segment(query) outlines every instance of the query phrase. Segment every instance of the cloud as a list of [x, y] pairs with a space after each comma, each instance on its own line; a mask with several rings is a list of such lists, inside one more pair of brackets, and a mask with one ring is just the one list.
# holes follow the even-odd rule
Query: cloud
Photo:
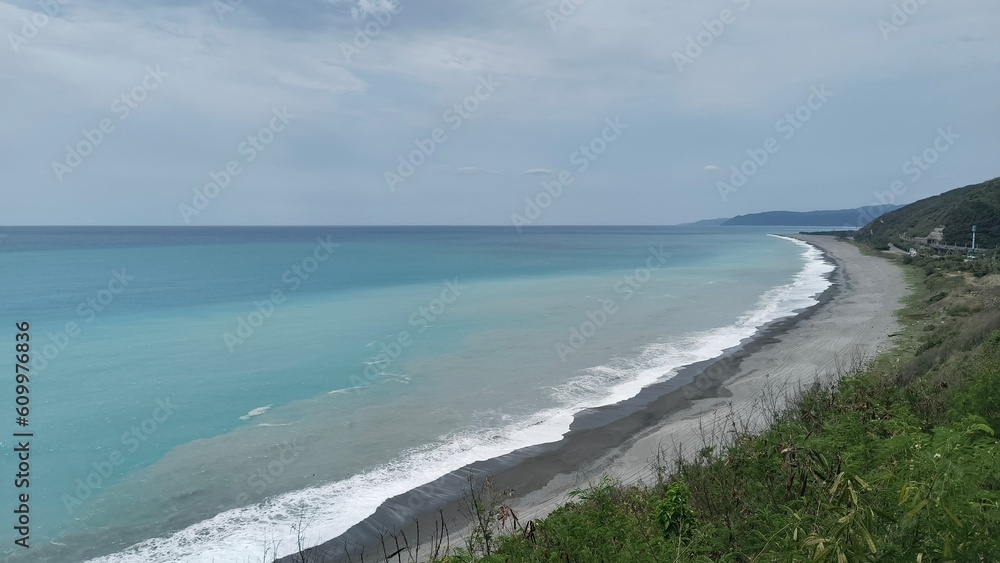
[[[674, 59], [719, 11], [695, 0], [584, 2], [553, 32], [546, 15], [549, 7], [534, 0], [481, 3], [452, 0], [322, 0], [281, 3], [247, 0], [220, 16], [211, 0], [72, 0], [25, 44], [0, 57], [9, 129], [24, 133], [0, 139], [0, 167], [7, 185], [32, 185], [32, 190], [5, 190], [0, 224], [177, 224], [177, 206], [239, 154], [241, 143], [267, 126], [276, 107], [301, 116], [245, 169], [229, 192], [201, 216], [202, 224], [396, 223], [505, 223], [519, 204], [499, 178], [509, 173], [548, 181], [551, 170], [523, 166], [536, 162], [576, 171], [575, 151], [600, 133], [605, 119], [619, 117], [632, 126], [622, 143], [609, 148], [553, 210], [552, 220], [570, 223], [680, 222], [693, 217], [733, 215], [788, 206], [840, 208], [871, 201], [873, 185], [891, 185], [909, 152], [932, 142], [938, 127], [953, 125], [963, 139], [908, 195], [922, 195], [995, 176], [996, 131], [1000, 131], [995, 93], [1000, 86], [1000, 7], [995, 0], [965, 0], [922, 7], [919, 16], [884, 39], [877, 22], [892, 17], [891, 7], [865, 0], [848, 0], [829, 7], [785, 0], [753, 4], [680, 74]], [[826, 84], [838, 96], [783, 148], [746, 190], [723, 206], [715, 180], [775, 132], [775, 122], [805, 103], [811, 87]], [[447, 128], [447, 141], [426, 159], [426, 171], [406, 179], [406, 190], [387, 191], [385, 176], [438, 128]], [[60, 184], [52, 170], [105, 117], [116, 125], [88, 159]], [[111, 103], [136, 88], [150, 65], [170, 76], [122, 120]], [[11, 33], [40, 9], [37, 0], [0, 0], [0, 20], [11, 22]], [[470, 181], [471, 175], [484, 189], [446, 209], [436, 202]], [[677, 203], [667, 211], [633, 203], [659, 196], [665, 185]], [[483, 76], [501, 85], [487, 100], [475, 96]], [[802, 179], [822, 176], [815, 190], [801, 190]], [[483, 161], [496, 169], [448, 164]], [[136, 183], [144, 185], [142, 198], [129, 198]], [[454, 131], [456, 112], [469, 114]], [[717, 164], [696, 166], [709, 154]]]
[[329, 0], [331, 4], [337, 5], [341, 5], [345, 4], [350, 5], [352, 16], [356, 19], [361, 19], [374, 14], [395, 13], [399, 11], [399, 7], [398, 3], [392, 0]]
[[461, 167], [456, 169], [455, 173], [459, 175], [496, 175], [500, 172], [485, 169], [480, 167], [473, 167]]

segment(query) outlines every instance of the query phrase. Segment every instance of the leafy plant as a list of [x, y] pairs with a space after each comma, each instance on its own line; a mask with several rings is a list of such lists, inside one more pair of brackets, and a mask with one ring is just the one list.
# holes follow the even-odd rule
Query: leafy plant
[[690, 495], [690, 490], [684, 483], [676, 482], [669, 485], [662, 499], [657, 504], [657, 520], [664, 535], [668, 539], [684, 535], [690, 532], [689, 526], [694, 522], [694, 514], [689, 505]]

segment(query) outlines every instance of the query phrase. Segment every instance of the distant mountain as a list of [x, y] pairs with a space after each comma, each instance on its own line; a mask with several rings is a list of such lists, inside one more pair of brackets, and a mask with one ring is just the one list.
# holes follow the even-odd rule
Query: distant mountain
[[[935, 233], [935, 239], [942, 240], [943, 244], [960, 246], [971, 245], [973, 224], [977, 227], [976, 242], [978, 247], [995, 247], [1000, 244], [1000, 177], [986, 182], [952, 190], [936, 196], [921, 200], [886, 214], [874, 220], [859, 230], [856, 239], [880, 245], [891, 243], [906, 247], [903, 238], [925, 238]], [[939, 227], [943, 227], [942, 232], [935, 232]]]
[[730, 220], [730, 218], [720, 218], [718, 219], [708, 219], [685, 224], [681, 226], [719, 226]]
[[723, 223], [722, 226], [792, 226], [815, 227], [837, 227], [858, 228], [885, 213], [901, 206], [887, 205], [885, 206], [870, 206], [853, 209], [800, 212], [779, 211], [751, 214], [738, 216]]

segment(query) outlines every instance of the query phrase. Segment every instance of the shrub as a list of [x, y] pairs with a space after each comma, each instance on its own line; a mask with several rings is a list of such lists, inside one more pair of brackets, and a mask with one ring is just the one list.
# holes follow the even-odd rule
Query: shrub
[[684, 484], [680, 482], [675, 482], [668, 487], [663, 498], [657, 505], [657, 520], [665, 537], [669, 539], [690, 533], [689, 525], [694, 522], [694, 514], [689, 505], [690, 495], [690, 489]]

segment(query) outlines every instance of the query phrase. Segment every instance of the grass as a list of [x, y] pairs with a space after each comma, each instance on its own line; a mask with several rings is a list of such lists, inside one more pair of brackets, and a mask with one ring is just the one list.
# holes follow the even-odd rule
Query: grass
[[[492, 554], [461, 554], [444, 561], [650, 561], [1000, 561], [1000, 548], [994, 539], [1000, 530], [998, 447], [987, 417], [992, 404], [974, 393], [990, 387], [976, 378], [968, 392], [955, 394], [955, 410], [934, 423], [920, 418], [898, 395], [882, 374], [876, 371], [849, 376], [830, 387], [817, 386], [803, 393], [794, 407], [778, 416], [767, 431], [757, 434], [737, 434], [729, 446], [705, 449], [694, 461], [678, 461], [672, 477], [654, 485], [621, 487], [607, 481], [536, 524], [533, 535], [509, 535]], [[981, 359], [995, 379], [1000, 360], [1000, 337]]]

